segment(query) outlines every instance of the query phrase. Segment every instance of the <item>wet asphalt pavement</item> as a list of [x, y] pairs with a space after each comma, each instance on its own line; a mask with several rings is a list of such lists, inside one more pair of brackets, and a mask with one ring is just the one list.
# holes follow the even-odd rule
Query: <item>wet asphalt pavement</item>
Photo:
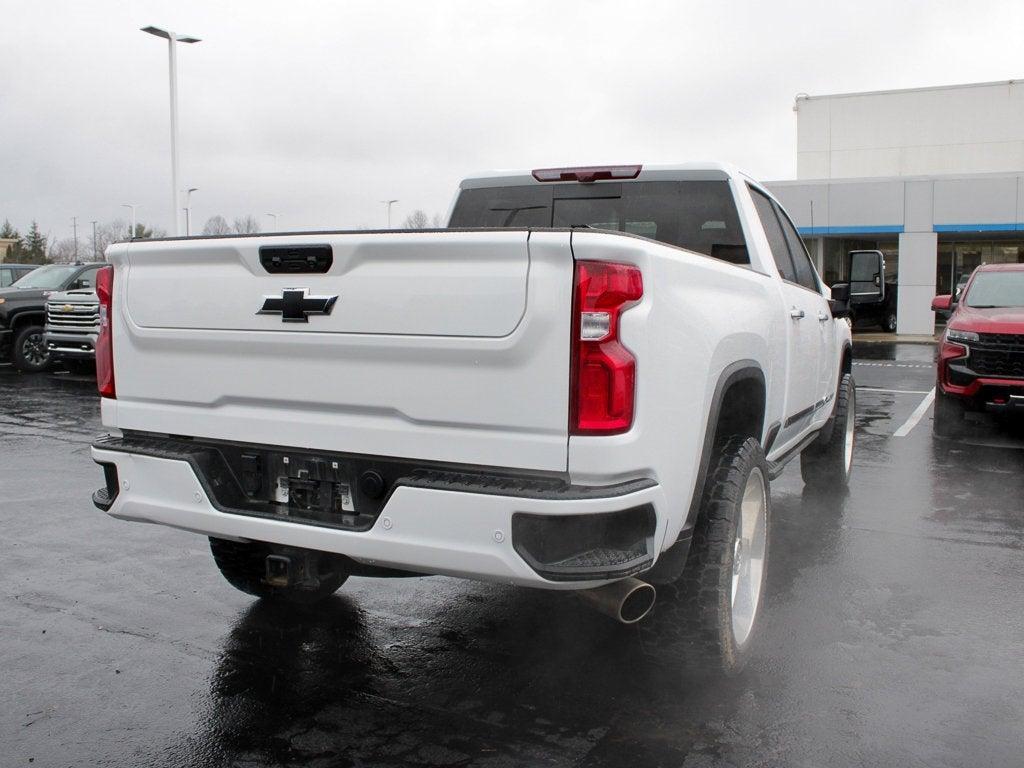
[[325, 608], [306, 614], [263, 605], [227, 586], [212, 562], [204, 537], [110, 519], [90, 504], [102, 474], [89, 458], [87, 445], [102, 430], [91, 380], [62, 373], [28, 377], [0, 367], [0, 766], [356, 766], [461, 765], [488, 766], [1021, 766], [1024, 752], [1024, 438], [990, 429], [957, 443], [932, 439], [930, 411], [902, 437], [896, 437], [933, 385], [931, 346], [873, 344], [857, 346], [859, 416], [854, 486], [847, 496], [804, 494], [796, 462], [772, 485], [774, 524], [764, 629], [757, 657], [740, 677], [728, 680], [692, 678], [635, 652], [636, 630], [617, 626], [569, 596], [433, 577], [420, 579], [351, 579]]

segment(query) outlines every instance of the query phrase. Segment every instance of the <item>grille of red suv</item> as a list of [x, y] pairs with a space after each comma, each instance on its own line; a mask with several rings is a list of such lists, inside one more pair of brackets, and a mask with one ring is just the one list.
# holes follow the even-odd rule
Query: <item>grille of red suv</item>
[[980, 333], [978, 342], [971, 344], [970, 367], [975, 373], [984, 376], [1015, 378], [1024, 378], [1024, 334], [1004, 334]]

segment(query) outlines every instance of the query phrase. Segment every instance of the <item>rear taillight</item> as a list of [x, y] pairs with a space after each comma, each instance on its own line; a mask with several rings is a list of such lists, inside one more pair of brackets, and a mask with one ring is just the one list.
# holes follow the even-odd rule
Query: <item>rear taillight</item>
[[101, 396], [111, 398], [116, 398], [113, 363], [112, 332], [113, 267], [108, 265], [98, 270], [96, 277], [96, 291], [99, 302], [100, 325], [96, 347], [96, 370], [98, 389]]
[[619, 320], [621, 312], [640, 299], [643, 293], [641, 271], [635, 266], [607, 262], [577, 261], [575, 267], [575, 291], [573, 313], [572, 359], [570, 401], [570, 433], [578, 435], [608, 435], [629, 431], [634, 413], [636, 360], [619, 340]]

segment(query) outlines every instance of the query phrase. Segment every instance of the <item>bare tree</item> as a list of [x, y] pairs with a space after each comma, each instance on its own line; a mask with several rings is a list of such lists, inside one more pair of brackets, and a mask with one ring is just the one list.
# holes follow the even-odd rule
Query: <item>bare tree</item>
[[239, 234], [252, 234], [259, 233], [261, 229], [258, 221], [252, 214], [248, 214], [242, 217], [235, 217], [233, 225], [233, 231]]
[[429, 220], [426, 213], [420, 209], [416, 209], [406, 217], [403, 223], [403, 228], [408, 229], [424, 229], [429, 227]]
[[57, 264], [68, 264], [73, 263], [76, 259], [75, 246], [75, 242], [73, 238], [67, 238], [54, 242], [50, 245], [47, 256], [50, 262]]
[[440, 213], [435, 213], [431, 219], [431, 227], [437, 229], [445, 228], [444, 219]]
[[226, 235], [231, 233], [231, 227], [223, 216], [219, 215], [214, 215], [208, 219], [202, 230], [202, 235]]

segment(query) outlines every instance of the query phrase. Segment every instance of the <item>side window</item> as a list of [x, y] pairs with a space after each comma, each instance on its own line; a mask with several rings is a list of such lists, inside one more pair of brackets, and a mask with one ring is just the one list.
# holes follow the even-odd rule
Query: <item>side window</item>
[[782, 278], [790, 282], [797, 282], [796, 274], [785, 237], [771, 200], [762, 193], [752, 187], [748, 187], [760, 220], [766, 234], [773, 257]]
[[98, 268], [84, 270], [72, 283], [72, 287], [78, 289], [86, 289], [93, 288], [95, 284], [95, 278]]
[[12, 273], [12, 269], [0, 269], [0, 287], [6, 287], [11, 285], [14, 279]]
[[820, 292], [820, 287], [807, 251], [794, 225], [782, 209], [776, 206], [779, 219], [785, 235], [796, 271], [797, 278], [796, 282], [812, 291]]

